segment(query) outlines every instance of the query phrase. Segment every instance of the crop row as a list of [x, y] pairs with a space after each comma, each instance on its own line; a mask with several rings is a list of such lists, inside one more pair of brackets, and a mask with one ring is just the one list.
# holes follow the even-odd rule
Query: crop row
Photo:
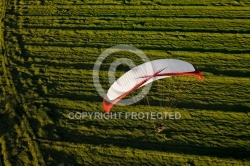
[[[246, 77], [250, 72], [250, 68], [249, 64], [250, 60], [248, 54], [234, 54], [212, 53], [186, 52], [176, 51], [168, 52], [157, 50], [152, 51], [148, 50], [142, 50], [151, 60], [155, 59], [164, 58], [174, 58], [181, 59], [192, 62], [203, 72], [219, 75], [223, 76]], [[29, 56], [25, 58], [29, 60], [25, 63], [31, 63], [41, 68], [41, 71], [45, 71], [47, 69], [42, 69], [44, 64], [47, 66], [52, 66], [56, 68], [75, 69], [86, 69], [91, 70], [94, 66], [94, 64], [97, 58], [105, 49], [99, 51], [94, 49], [89, 48], [85, 48], [75, 47], [69, 49], [67, 46], [66, 48], [60, 47], [52, 47], [26, 46], [29, 52]], [[104, 68], [100, 69], [107, 69], [114, 58], [119, 58], [126, 57], [132, 59], [138, 65], [142, 63], [141, 59], [136, 59], [134, 54], [126, 54], [126, 52], [118, 52], [119, 57], [114, 54], [110, 55], [102, 64]], [[78, 51], [74, 50], [78, 48]], [[50, 56], [50, 59], [46, 58]], [[197, 59], [194, 61], [193, 59]]]
[[42, 1], [42, 2], [38, 0], [20, 0], [19, 3], [21, 5], [36, 5], [40, 4], [45, 5], [157, 5], [170, 6], [168, 5], [175, 6], [206, 6], [210, 5], [217, 6], [222, 6], [229, 5], [236, 6], [249, 5], [249, 1], [247, 0], [236, 1], [226, 0], [220, 0], [219, 2], [216, 0], [191, 0], [193, 1], [187, 0], [167, 0], [169, 1], [161, 0], [153, 0], [155, 1], [149, 0], [94, 0], [96, 1], [90, 0], [83, 0], [85, 1], [79, 0], [70, 1], [64, 0], [52, 0]]
[[[192, 61], [195, 59], [197, 59], [196, 63], [202, 64], [202, 63], [218, 65], [223, 65], [221, 66], [228, 65], [225, 62], [229, 63], [228, 67], [245, 68], [247, 69], [249, 66], [250, 56], [249, 58], [248, 53], [244, 54], [230, 54], [220, 53], [208, 52], [180, 51], [173, 51], [151, 50], [141, 49], [143, 52], [153, 60], [154, 59], [168, 57], [180, 57]], [[35, 57], [39, 58], [45, 58], [49, 56], [52, 59], [57, 59], [62, 58], [60, 59], [70, 60], [70, 58], [76, 59], [75, 63], [80, 61], [78, 60], [82, 60], [86, 59], [90, 63], [94, 62], [98, 56], [102, 54], [107, 48], [100, 48], [100, 49], [88, 47], [73, 47], [47, 46], [45, 47], [41, 46], [37, 46], [25, 45], [25, 48], [29, 51], [29, 55], [31, 58]], [[120, 57], [127, 55], [126, 52], [119, 52]], [[136, 58], [135, 56], [133, 60]]]
[[125, 18], [103, 17], [93, 17], [89, 18], [70, 16], [64, 16], [66, 17], [58, 16], [59, 17], [53, 16], [31, 16], [21, 16], [18, 23], [19, 27], [32, 28], [48, 28], [75, 29], [73, 28], [82, 29], [90, 29], [103, 30], [107, 29], [116, 30], [122, 29], [131, 30], [136, 30], [159, 31], [191, 31], [198, 32], [202, 31], [209, 32], [248, 32], [250, 28], [250, 21], [243, 19], [236, 19], [232, 20], [228, 19], [213, 19], [187, 18], [189, 19], [183, 18]]
[[201, 50], [206, 51], [213, 51], [226, 52], [230, 51], [241, 52], [245, 52], [250, 49], [249, 42], [250, 38], [250, 34], [229, 34], [207, 33], [181, 32], [162, 32], [128, 31], [118, 30], [120, 31], [110, 31], [106, 30], [100, 31], [92, 31], [70, 30], [46, 29], [48, 30], [38, 29], [22, 29], [24, 43], [27, 45], [40, 46], [61, 46], [70, 47], [74, 46], [83, 47], [89, 46], [94, 47], [110, 47], [119, 44], [127, 44], [135, 46], [143, 49], [147, 49], [182, 50], [182, 51], [189, 50], [197, 51]]
[[18, 16], [75, 16], [82, 17], [80, 16], [89, 17], [137, 17], [170, 18], [224, 18], [237, 19], [243, 18], [247, 19], [250, 17], [249, 12], [249, 7], [178, 7], [168, 7], [160, 6], [162, 7], [148, 6], [94, 6], [96, 7], [90, 6], [30, 6], [26, 7], [21, 7], [17, 9]]

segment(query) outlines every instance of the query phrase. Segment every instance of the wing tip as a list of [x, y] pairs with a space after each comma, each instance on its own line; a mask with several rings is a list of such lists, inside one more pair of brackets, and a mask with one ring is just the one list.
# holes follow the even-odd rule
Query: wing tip
[[202, 75], [199, 71], [197, 75], [201, 81], [202, 79], [203, 81], [203, 76]]
[[200, 80], [203, 80], [203, 77], [200, 71], [194, 66], [193, 66], [195, 69], [195, 74], [196, 72], [195, 76], [196, 74]]
[[112, 106], [113, 105], [104, 99], [103, 100], [103, 106], [105, 113], [109, 114], [110, 110]]

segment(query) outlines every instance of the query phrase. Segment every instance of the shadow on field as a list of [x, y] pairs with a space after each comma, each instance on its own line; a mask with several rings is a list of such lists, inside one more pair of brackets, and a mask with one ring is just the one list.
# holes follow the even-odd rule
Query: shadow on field
[[[244, 51], [243, 49], [239, 50], [233, 49], [235, 50], [230, 50], [226, 48], [198, 48], [200, 47], [194, 48], [184, 48], [174, 47], [166, 45], [156, 45], [142, 46], [134, 45], [136, 46], [143, 50], [160, 50], [167, 51], [165, 50], [172, 51], [181, 51], [200, 52], [214, 52], [225, 53], [238, 54], [245, 53], [249, 53], [249, 50], [245, 49]], [[91, 42], [85, 43], [77, 43], [73, 44], [63, 43], [40, 43], [36, 42], [38, 43], [30, 43], [25, 45], [36, 46], [45, 46], [64, 47], [84, 47], [101, 49], [102, 48], [112, 47], [115, 44], [113, 43], [89, 43]]]
[[[17, 115], [16, 117], [11, 117], [10, 112], [6, 111], [4, 111], [4, 107], [3, 109], [0, 109], [0, 138], [5, 134], [10, 131], [11, 131], [16, 122]], [[1, 105], [4, 105], [4, 102], [0, 102]]]
[[[53, 148], [43, 148], [41, 145], [41, 152], [43, 156], [43, 157], [48, 163], [45, 164], [54, 165], [65, 165], [65, 163], [69, 164], [72, 163], [76, 164], [77, 159], [76, 156], [71, 154], [72, 153], [67, 153], [63, 151], [57, 150]], [[53, 145], [52, 143], [51, 145]], [[53, 157], [53, 161], [52, 159]]]
[[0, 166], [4, 166], [3, 160], [4, 158], [3, 159], [2, 148], [2, 144], [0, 142]]
[[215, 75], [220, 75], [232, 77], [249, 77], [250, 73], [245, 71], [235, 70], [221, 70], [218, 68], [211, 66], [210, 67], [200, 68], [198, 69], [203, 72], [207, 72], [211, 73]]
[[196, 104], [190, 103], [179, 103], [178, 106], [180, 108], [198, 109], [215, 110], [220, 110], [226, 112], [247, 112], [250, 108], [247, 106], [240, 104], [229, 105], [227, 104], [204, 104], [194, 103]]
[[[85, 95], [81, 95], [74, 93], [66, 93], [60, 92], [60, 94], [46, 95], [47, 98], [56, 98], [65, 99], [73, 101], [81, 101], [98, 102], [102, 102], [102, 98], [96, 94], [96, 96], [93, 96], [93, 94], [89, 95], [90, 96]], [[53, 106], [53, 104], [49, 104], [51, 108], [58, 109], [58, 106]], [[91, 92], [96, 93], [96, 91], [92, 90], [88, 90], [88, 92]]]
[[7, 131], [8, 133], [9, 123], [11, 119], [10, 119], [6, 116], [8, 115], [0, 114], [0, 120], [1, 118], [0, 125], [0, 137], [2, 137]]
[[[128, 147], [143, 150], [152, 150], [166, 152], [185, 154], [193, 155], [197, 155], [214, 156], [222, 158], [226, 158], [230, 157], [238, 159], [244, 159], [249, 157], [250, 150], [245, 148], [231, 147], [224, 148], [226, 147], [210, 147], [202, 146], [194, 144], [189, 144], [184, 142], [172, 140], [171, 141], [161, 142], [146, 140], [144, 136], [133, 138], [113, 138], [104, 136], [96, 135], [90, 132], [86, 133], [81, 133], [76, 130], [72, 130], [66, 127], [56, 127], [52, 125], [48, 125], [44, 127], [47, 132], [56, 131], [59, 138], [50, 138], [49, 141], [57, 141], [74, 143], [89, 144], [97, 145], [102, 146], [111, 146], [109, 145], [116, 146], [122, 148], [126, 148]], [[165, 134], [167, 133], [162, 133]]]
[[[62, 69], [60, 68], [67, 69], [82, 69], [91, 70], [93, 69], [93, 65], [92, 64], [88, 64], [85, 62], [76, 62], [69, 64], [68, 60], [67, 62], [63, 62], [58, 60], [58, 62], [53, 62], [49, 59], [45, 60], [47, 61], [36, 62], [37, 65], [42, 65], [53, 66], [55, 68]], [[33, 57], [35, 57], [34, 55]], [[53, 58], [52, 60], [54, 60]], [[60, 60], [62, 60], [61, 58]]]
[[[243, 112], [247, 113], [250, 108], [248, 106], [240, 104], [234, 103], [230, 104], [232, 105], [226, 104], [213, 104], [209, 103], [205, 104], [197, 103], [179, 102], [178, 101], [178, 105], [175, 106], [175, 108], [179, 108], [196, 109], [213, 110], [220, 110], [226, 112]], [[160, 106], [159, 103], [159, 101], [150, 101], [150, 105], [153, 106]], [[144, 105], [145, 107], [145, 104], [141, 104], [139, 105]]]

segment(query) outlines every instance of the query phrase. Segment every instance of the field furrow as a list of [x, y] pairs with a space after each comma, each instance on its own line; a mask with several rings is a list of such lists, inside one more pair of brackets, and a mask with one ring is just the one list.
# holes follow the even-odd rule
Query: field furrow
[[134, 17], [138, 19], [146, 17], [153, 18], [211, 18], [232, 19], [249, 19], [250, 17], [249, 7], [228, 7], [226, 6], [222, 8], [220, 7], [213, 7], [209, 6], [203, 7], [197, 6], [193, 7], [179, 6], [175, 7], [175, 6], [166, 7], [162, 6], [161, 7], [155, 6], [95, 6], [93, 9], [93, 6], [66, 6], [62, 5], [54, 6], [46, 6], [38, 5], [32, 6], [22, 7], [18, 8], [18, 16], [47, 16], [49, 17], [54, 16], [58, 17], [59, 16], [64, 16], [69, 17], [67, 16], [90, 17], [113, 17], [117, 18], [121, 17], [125, 18], [130, 17]]
[[144, 31], [148, 30], [153, 31], [176, 31], [183, 32], [187, 31], [192, 32], [206, 32], [229, 33], [245, 33], [249, 32], [250, 26], [250, 22], [246, 19], [233, 19], [235, 20], [227, 19], [216, 19], [206, 18], [202, 19], [198, 18], [141, 18], [139, 19], [134, 17], [130, 18], [99, 17], [92, 17], [88, 18], [82, 17], [83, 18], [75, 17], [68, 17], [62, 16], [58, 17], [54, 16], [49, 16], [45, 17], [37, 16], [29, 17], [31, 16], [22, 16], [18, 18], [20, 22], [18, 23], [20, 27], [28, 28], [51, 29], [74, 29], [81, 30], [79, 29], [94, 30], [120, 30], [124, 29], [134, 31]]

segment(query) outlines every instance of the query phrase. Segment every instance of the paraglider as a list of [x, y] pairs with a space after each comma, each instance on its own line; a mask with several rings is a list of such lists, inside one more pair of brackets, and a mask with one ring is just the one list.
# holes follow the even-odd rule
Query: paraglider
[[159, 133], [164, 130], [164, 123], [158, 123], [157, 125], [156, 123], [155, 130], [158, 134]]
[[174, 76], [195, 76], [199, 77], [200, 80], [202, 80], [202, 75], [199, 71], [198, 69], [188, 62], [180, 60], [174, 59], [157, 59], [159, 60], [155, 60], [147, 62], [133, 68], [124, 74], [112, 84], [107, 93], [103, 99], [103, 107], [106, 113], [109, 113], [110, 109], [118, 102], [126, 96], [134, 91], [139, 88], [143, 86], [156, 80]]

